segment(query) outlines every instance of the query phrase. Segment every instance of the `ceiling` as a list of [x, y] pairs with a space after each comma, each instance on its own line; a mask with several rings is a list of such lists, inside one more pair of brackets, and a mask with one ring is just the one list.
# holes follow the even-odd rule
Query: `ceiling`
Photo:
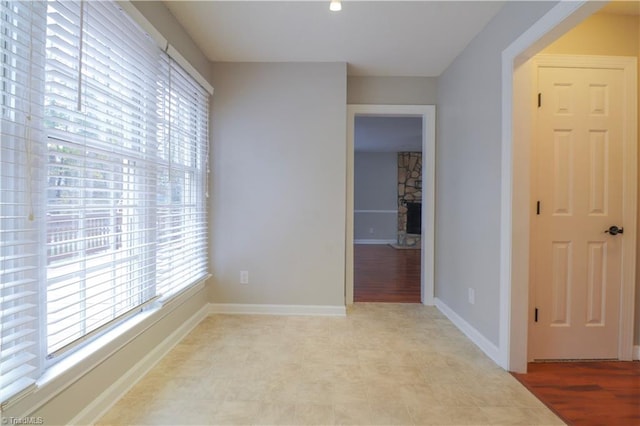
[[279, 1], [184, 1], [164, 1], [168, 8], [186, 30], [210, 61], [223, 62], [348, 62], [348, 75], [356, 76], [439, 76], [454, 59], [501, 8], [503, 1], [369, 1], [343, 0], [342, 12], [329, 12], [329, 0]]
[[[165, 1], [165, 4], [209, 59], [215, 62], [348, 62], [348, 75], [357, 76], [439, 76], [500, 9], [505, 1], [381, 1], [343, 0], [343, 11], [336, 13], [329, 11], [329, 0], [249, 1], [245, 0]], [[421, 150], [421, 119], [405, 117], [356, 117], [355, 151], [393, 152]], [[640, 0], [610, 2], [600, 11], [604, 13], [640, 15]]]
[[355, 116], [354, 141], [354, 147], [355, 151], [360, 152], [364, 151], [371, 152], [418, 152], [422, 151], [422, 117], [394, 117], [372, 116]]

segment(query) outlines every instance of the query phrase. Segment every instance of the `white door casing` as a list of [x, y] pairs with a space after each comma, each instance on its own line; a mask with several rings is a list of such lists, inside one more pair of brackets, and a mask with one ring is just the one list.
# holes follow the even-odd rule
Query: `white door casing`
[[[545, 66], [538, 64], [537, 73], [541, 105], [538, 109], [537, 136], [534, 140], [533, 195], [540, 203], [539, 213], [532, 217], [531, 254], [532, 315], [530, 326], [530, 359], [597, 359], [618, 358], [619, 350], [623, 244], [626, 234], [611, 235], [604, 232], [612, 225], [623, 226], [623, 130], [626, 117], [624, 113], [623, 69]], [[635, 215], [626, 219], [635, 223]]]
[[[572, 2], [559, 2], [511, 43], [502, 51], [501, 70], [502, 89], [501, 94], [501, 207], [500, 242], [500, 293], [499, 356], [496, 360], [500, 366], [511, 371], [527, 373], [527, 360], [529, 305], [529, 238], [530, 218], [532, 210], [530, 203], [530, 158], [532, 115], [536, 108], [532, 74], [532, 57], [552, 42], [602, 7], [602, 3], [583, 0], [577, 0]], [[631, 91], [627, 102], [631, 112], [636, 110], [635, 86], [636, 58], [624, 58], [620, 65], [625, 70], [625, 87]], [[630, 360], [633, 349], [632, 328], [622, 325], [621, 336], [627, 336], [620, 343], [621, 360], [627, 355]], [[633, 302], [629, 305], [624, 303], [621, 310], [622, 324], [633, 323]], [[633, 297], [634, 288], [628, 289], [625, 282], [623, 291], [632, 291], [625, 296]], [[631, 128], [626, 130], [635, 139], [637, 130]], [[635, 153], [627, 152], [631, 157], [635, 158]]]
[[435, 111], [435, 105], [368, 105], [348, 104], [347, 109], [347, 183], [346, 222], [345, 305], [351, 305], [354, 301], [354, 259], [353, 255], [354, 199], [354, 134], [355, 116], [405, 117], [410, 116], [422, 116], [423, 129], [422, 134], [422, 162], [423, 166], [422, 201], [421, 272], [421, 291], [422, 303], [426, 305], [434, 305], [434, 265], [435, 217]]

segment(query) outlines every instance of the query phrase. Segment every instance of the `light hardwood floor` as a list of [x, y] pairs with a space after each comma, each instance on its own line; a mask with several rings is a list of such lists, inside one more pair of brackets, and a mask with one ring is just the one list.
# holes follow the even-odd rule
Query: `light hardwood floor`
[[156, 366], [100, 420], [97, 424], [273, 424], [312, 425], [316, 424], [415, 425], [557, 425], [563, 422], [507, 372], [498, 367], [489, 359], [435, 308], [418, 304], [362, 303], [349, 308], [347, 317], [308, 317], [216, 315], [207, 318]]

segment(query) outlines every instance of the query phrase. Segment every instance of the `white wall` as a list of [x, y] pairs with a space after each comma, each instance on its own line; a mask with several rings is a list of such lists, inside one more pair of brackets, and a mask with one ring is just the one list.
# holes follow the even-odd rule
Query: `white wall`
[[[435, 285], [436, 297], [440, 300], [493, 344], [499, 345], [499, 301], [501, 154], [501, 53], [506, 47], [545, 13], [554, 6], [556, 2], [508, 2], [494, 18], [454, 61], [438, 79], [437, 101], [438, 107], [438, 135], [436, 159], [436, 244]], [[468, 288], [475, 288], [475, 305], [467, 302]]]
[[362, 77], [354, 76], [347, 79], [347, 104], [354, 104], [406, 105], [432, 105], [436, 103], [437, 96], [437, 79], [434, 77]]
[[[398, 183], [397, 158], [398, 154], [394, 152], [355, 152], [354, 165], [354, 240], [397, 240], [397, 187]], [[376, 210], [381, 212], [370, 212]]]
[[[211, 124], [213, 139], [211, 167], [211, 256], [214, 278], [210, 300], [215, 303], [319, 305], [344, 306], [346, 163], [346, 63], [214, 63], [212, 69], [215, 91]], [[239, 285], [240, 270], [249, 270], [250, 284]]]

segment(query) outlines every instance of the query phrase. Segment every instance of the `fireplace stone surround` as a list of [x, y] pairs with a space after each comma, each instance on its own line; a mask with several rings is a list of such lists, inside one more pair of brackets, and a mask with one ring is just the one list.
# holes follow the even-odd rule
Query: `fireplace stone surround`
[[408, 221], [408, 212], [411, 207], [413, 215], [417, 209], [421, 211], [422, 191], [422, 154], [419, 152], [398, 152], [398, 230], [397, 245], [403, 247], [420, 247], [421, 241], [421, 235], [420, 222], [416, 225], [416, 220], [413, 216], [408, 230]]

